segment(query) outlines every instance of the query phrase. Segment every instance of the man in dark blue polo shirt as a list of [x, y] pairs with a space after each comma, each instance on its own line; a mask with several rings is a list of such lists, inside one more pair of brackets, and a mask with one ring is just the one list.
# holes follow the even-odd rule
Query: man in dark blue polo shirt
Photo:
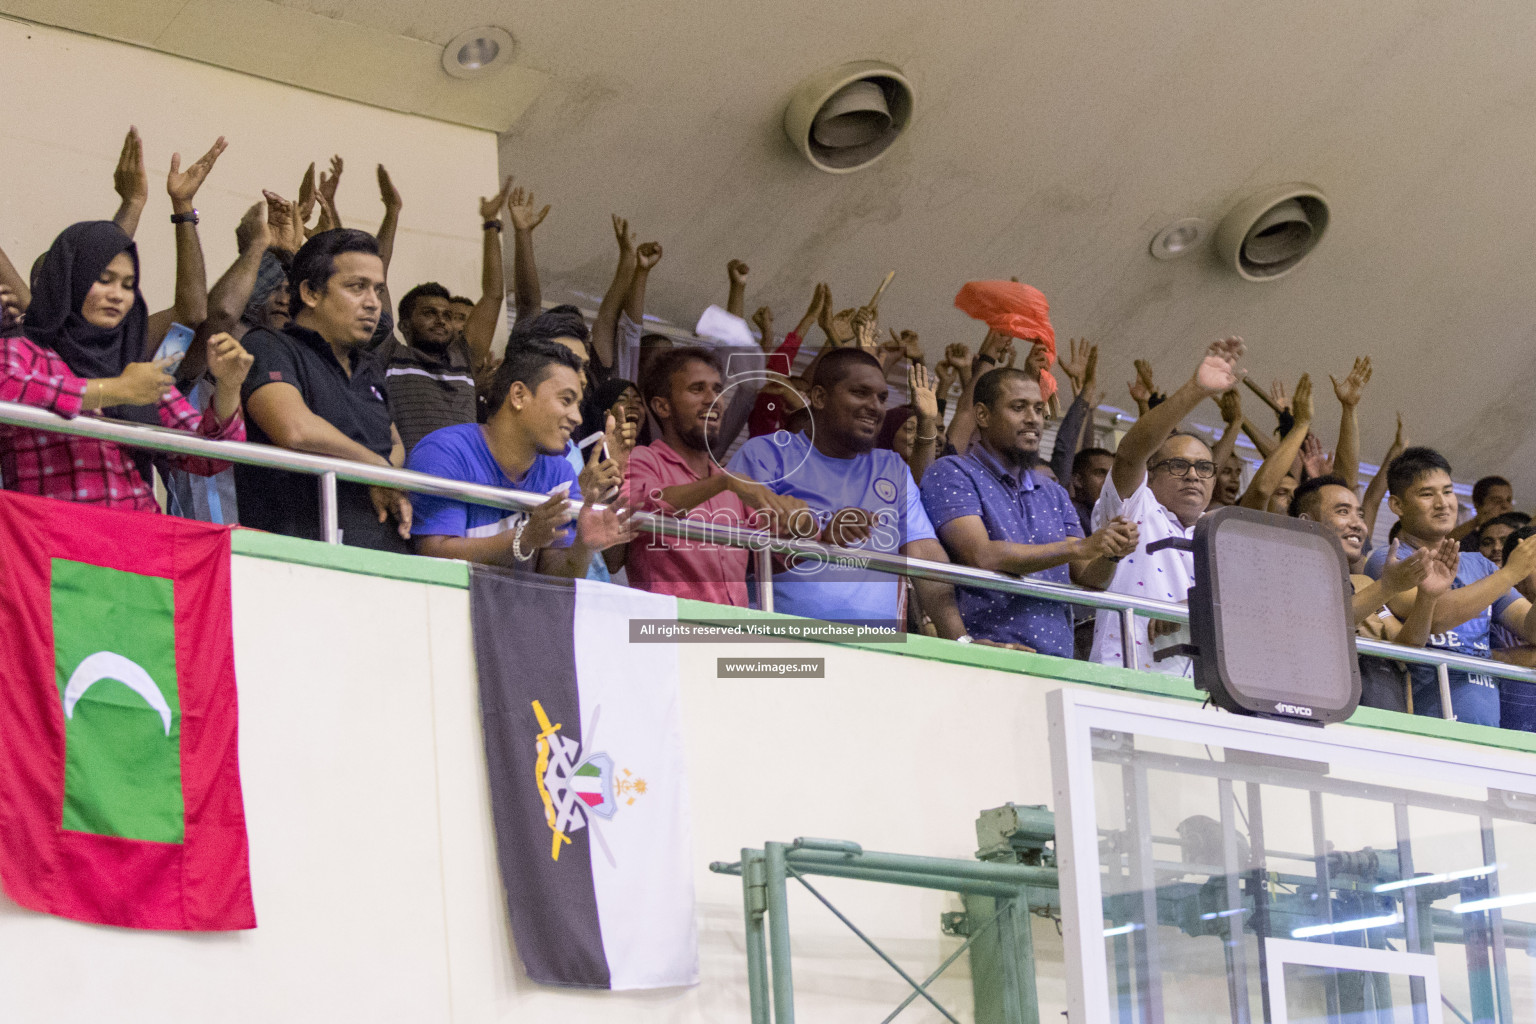
[[[1139, 538], [1135, 524], [1118, 517], [1086, 539], [1067, 491], [1034, 471], [1047, 408], [1037, 381], [1021, 369], [997, 368], [980, 377], [974, 388], [977, 440], [966, 454], [941, 458], [923, 475], [922, 494], [925, 510], [954, 561], [973, 567], [1100, 589], [1112, 578], [1117, 560], [1135, 551]], [[1042, 653], [1071, 658], [1074, 651], [1070, 607], [1061, 603], [972, 588], [957, 588], [956, 599], [968, 633], [979, 640], [1026, 645]]]
[[[281, 331], [257, 328], [243, 340], [256, 359], [242, 389], [251, 441], [378, 466], [400, 466], [405, 454], [387, 402], [382, 366], [364, 353], [383, 311], [384, 273], [375, 238], [358, 230], [339, 229], [316, 234], [297, 252], [290, 271], [291, 323]], [[252, 466], [236, 466], [236, 484], [242, 525], [293, 536], [321, 540], [318, 478]], [[337, 486], [338, 518], [344, 544], [407, 553], [412, 508], [404, 493], [340, 481]]]

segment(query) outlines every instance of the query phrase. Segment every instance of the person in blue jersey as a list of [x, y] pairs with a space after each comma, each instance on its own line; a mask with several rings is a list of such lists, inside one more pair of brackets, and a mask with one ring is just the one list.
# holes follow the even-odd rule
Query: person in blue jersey
[[[800, 498], [808, 507], [800, 522], [789, 524], [794, 533], [831, 544], [943, 562], [949, 560], [930, 522], [909, 469], [897, 452], [874, 448], [884, 419], [888, 388], [879, 360], [860, 348], [833, 349], [819, 361], [809, 394], [811, 427], [795, 435], [782, 431], [749, 439], [730, 461], [726, 472], [763, 484], [775, 493]], [[847, 622], [868, 622], [899, 629], [905, 617], [900, 577], [856, 567], [801, 561], [791, 558], [773, 579], [775, 610], [800, 616]], [[943, 638], [968, 640], [950, 585], [916, 580], [916, 597]]]
[[[1436, 603], [1426, 647], [1472, 657], [1490, 658], [1490, 627], [1495, 620], [1528, 642], [1536, 635], [1536, 607], [1512, 588], [1536, 570], [1536, 538], [1518, 544], [1502, 569], [1477, 552], [1461, 552], [1453, 589]], [[1409, 549], [1435, 545], [1454, 534], [1458, 505], [1447, 460], [1432, 448], [1412, 447], [1403, 452], [1387, 468], [1389, 508], [1400, 520], [1399, 544]], [[1496, 726], [1501, 724], [1499, 684], [1495, 676], [1450, 669], [1451, 708], [1459, 721]], [[1442, 706], [1436, 671], [1430, 666], [1410, 666], [1415, 714], [1442, 716]], [[1388, 607], [1401, 619], [1410, 613], [1417, 591], [1407, 590], [1387, 600]], [[1382, 578], [1388, 555], [1387, 549], [1378, 548], [1365, 563], [1365, 574], [1376, 580]]]
[[459, 481], [551, 495], [545, 503], [526, 513], [425, 494], [414, 495], [413, 539], [419, 554], [509, 567], [530, 568], [547, 575], [581, 577], [594, 553], [630, 541], [635, 535], [631, 509], [622, 498], [599, 511], [591, 506], [596, 495], [587, 495], [579, 513], [570, 512], [566, 501], [584, 501], [576, 470], [563, 456], [572, 433], [580, 423], [580, 360], [565, 347], [531, 340], [509, 353], [493, 377], [487, 396], [492, 412], [486, 424], [466, 423], [428, 433], [409, 454], [407, 469]]

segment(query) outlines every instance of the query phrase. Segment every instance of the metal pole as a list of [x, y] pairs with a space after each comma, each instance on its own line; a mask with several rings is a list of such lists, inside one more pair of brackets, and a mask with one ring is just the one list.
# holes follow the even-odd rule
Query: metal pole
[[337, 478], [335, 472], [325, 472], [320, 475], [318, 483], [320, 496], [321, 538], [325, 543], [336, 544], [342, 543], [338, 521], [337, 490]]
[[1233, 813], [1235, 796], [1232, 780], [1223, 778], [1217, 782], [1225, 877], [1225, 891], [1228, 915], [1224, 919], [1227, 929], [1225, 939], [1229, 968], [1229, 997], [1233, 1024], [1251, 1024], [1251, 1013], [1245, 944], [1244, 905], [1240, 889], [1242, 866], [1239, 862], [1236, 829]]
[[1127, 606], [1119, 610], [1120, 620], [1123, 663], [1126, 668], [1136, 671], [1139, 667], [1136, 654], [1135, 621], [1134, 611]]
[[765, 547], [757, 550], [755, 556], [755, 566], [760, 610], [771, 613], [775, 611], [774, 600], [773, 567], [773, 559], [771, 550]]
[[1455, 716], [1453, 711], [1448, 664], [1441, 662], [1436, 664], [1436, 670], [1442, 707], [1442, 717], [1448, 720], [1454, 720]]
[[[1487, 912], [1489, 921], [1492, 941], [1492, 965], [1494, 974], [1495, 994], [1498, 1005], [1498, 1019], [1501, 1023], [1514, 1021], [1510, 990], [1505, 932], [1501, 909], [1494, 907]], [[1481, 823], [1483, 862], [1490, 865], [1497, 863], [1492, 818], [1484, 814]], [[1487, 877], [1488, 897], [1496, 897], [1501, 894], [1497, 871]]]
[[765, 901], [768, 914], [770, 962], [773, 1003], [773, 1019], [776, 1024], [794, 1024], [794, 1014], [790, 937], [787, 904], [785, 844], [769, 842], [764, 846], [765, 880]]
[[744, 848], [742, 852], [741, 870], [746, 928], [746, 947], [751, 1024], [770, 1024], [770, 1000], [768, 984], [768, 968], [763, 919], [767, 909], [765, 887], [765, 867], [762, 852]]
[[[1412, 953], [1428, 953], [1433, 941], [1432, 926], [1427, 936], [1422, 933], [1416, 887], [1411, 886], [1401, 889], [1403, 920], [1406, 951]], [[1400, 878], [1412, 878], [1414, 873], [1407, 803], [1399, 801], [1394, 804], [1394, 819], [1398, 856], [1398, 867]], [[1410, 976], [1409, 981], [1411, 1010], [1414, 1024], [1430, 1024], [1426, 990], [1422, 977]]]

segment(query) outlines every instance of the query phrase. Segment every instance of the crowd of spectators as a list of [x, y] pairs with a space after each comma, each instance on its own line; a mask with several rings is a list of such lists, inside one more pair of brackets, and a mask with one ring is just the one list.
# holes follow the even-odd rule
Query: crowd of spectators
[[[797, 326], [780, 340], [767, 306], [746, 318], [747, 264], [729, 262], [725, 308], [708, 310], [695, 340], [646, 329], [646, 283], [664, 253], [615, 216], [616, 272], [591, 323], [573, 306], [543, 306], [533, 236], [550, 211], [510, 181], [478, 205], [484, 261], [478, 297], [464, 297], [436, 282], [414, 283], [393, 305], [388, 278], [402, 200], [382, 165], [376, 176], [384, 217], [374, 233], [343, 226], [336, 199], [345, 163], [306, 172], [294, 201], [268, 191], [237, 226], [237, 260], [208, 287], [194, 198], [226, 147], [223, 139], [183, 171], [174, 157], [166, 184], [176, 245], [174, 306], [151, 314], [142, 295], [135, 235], [150, 193], [139, 137], [130, 129], [113, 182], [122, 202], [114, 218], [69, 226], [23, 277], [0, 252], [0, 398], [72, 416], [102, 416], [549, 496], [529, 513], [345, 482], [336, 487], [337, 522], [343, 543], [570, 577], [588, 577], [743, 609], [758, 603], [757, 565], [745, 549], [638, 530], [637, 511], [1171, 602], [1183, 602], [1194, 577], [1189, 553], [1148, 544], [1191, 536], [1201, 516], [1227, 504], [1315, 521], [1337, 536], [1351, 567], [1358, 635], [1536, 668], [1536, 532], [1501, 476], [1478, 480], [1464, 522], [1445, 457], [1404, 441], [1401, 416], [1392, 446], [1361, 496], [1357, 410], [1373, 370], [1364, 356], [1331, 385], [1341, 413], [1333, 451], [1321, 442], [1312, 379], [1262, 390], [1245, 378], [1241, 339], [1216, 341], [1166, 395], [1143, 359], [1128, 389], [1139, 413], [1114, 448], [1099, 446], [1098, 345], [1074, 339], [1058, 354], [1042, 296], [1016, 284], [1027, 311], [990, 326], [976, 350], [952, 342], [932, 369], [916, 333], [879, 329], [879, 300], [837, 311], [828, 284], [817, 285]], [[106, 441], [0, 425], [0, 479], [8, 490], [157, 513], [156, 470], [171, 513], [318, 540], [321, 495], [312, 476], [203, 458], [154, 456]], [[1057, 601], [875, 572], [856, 557], [830, 563], [788, 555], [772, 561], [775, 610], [815, 618], [885, 623], [951, 640], [1122, 664], [1121, 617]], [[1536, 685], [1453, 669], [1452, 708], [1462, 721], [1536, 730]], [[1439, 716], [1441, 692], [1433, 669], [1361, 657], [1364, 705]], [[1189, 639], [1175, 622], [1135, 618], [1136, 668], [1189, 677], [1188, 658], [1153, 659], [1154, 651]], [[1213, 445], [1180, 425], [1209, 399], [1225, 425]], [[1256, 425], [1243, 410], [1244, 384], [1277, 416], [1274, 432]], [[1397, 519], [1389, 544], [1371, 546], [1382, 497]], [[505, 303], [510, 330], [502, 352], [493, 345]], [[513, 234], [510, 288], [502, 264], [507, 227]], [[1056, 421], [1054, 448], [1041, 452], [1050, 421]], [[1245, 434], [1257, 457], [1236, 451]]]

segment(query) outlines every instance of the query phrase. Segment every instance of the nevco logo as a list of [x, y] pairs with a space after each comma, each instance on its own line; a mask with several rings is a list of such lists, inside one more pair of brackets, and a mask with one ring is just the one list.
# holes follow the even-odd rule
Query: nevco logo
[[1277, 702], [1274, 708], [1276, 713], [1293, 715], [1307, 717], [1313, 717], [1313, 709], [1309, 707], [1295, 705], [1282, 702]]

